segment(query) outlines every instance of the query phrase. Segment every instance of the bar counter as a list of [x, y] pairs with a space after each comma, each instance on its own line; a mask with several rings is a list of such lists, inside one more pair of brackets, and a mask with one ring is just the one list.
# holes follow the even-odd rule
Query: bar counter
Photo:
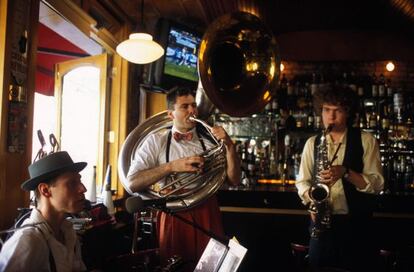
[[[232, 188], [224, 187], [219, 190], [218, 195], [219, 202], [223, 217], [223, 223], [226, 235], [235, 237], [249, 250], [239, 271], [269, 271], [275, 268], [279, 271], [291, 271], [295, 269], [295, 260], [291, 253], [291, 243], [296, 243], [307, 245], [309, 238], [308, 228], [309, 222], [309, 215], [297, 194], [296, 188], [291, 185], [286, 186], [276, 185], [261, 185], [248, 188]], [[378, 238], [379, 248], [389, 250], [396, 254], [414, 246], [414, 237], [412, 233], [414, 226], [414, 194], [408, 193], [395, 195], [387, 194], [378, 195], [377, 207], [374, 216], [374, 227], [373, 231]]]
[[[218, 196], [222, 212], [237, 207], [240, 211], [254, 209], [258, 212], [270, 213], [303, 214], [307, 214], [305, 207], [301, 202], [296, 189], [293, 185], [282, 186], [280, 185], [264, 185], [260, 184], [253, 187], [232, 187], [224, 186], [218, 191]], [[375, 217], [403, 217], [410, 218], [414, 217], [414, 193], [408, 192], [407, 193], [389, 194], [381, 194], [377, 196], [377, 205], [374, 214]]]

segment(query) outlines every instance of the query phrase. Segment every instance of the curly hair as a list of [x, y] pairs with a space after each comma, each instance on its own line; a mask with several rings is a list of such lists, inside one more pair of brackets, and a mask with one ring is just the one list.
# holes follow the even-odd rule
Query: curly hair
[[323, 104], [329, 104], [343, 107], [348, 115], [347, 122], [347, 126], [352, 126], [355, 120], [357, 113], [359, 109], [359, 99], [357, 94], [353, 90], [346, 86], [333, 84], [335, 85], [329, 85], [325, 88], [320, 89], [314, 94], [313, 101], [314, 110], [317, 115], [321, 116], [322, 112], [322, 108]]
[[173, 87], [167, 94], [167, 107], [169, 110], [173, 110], [174, 108], [174, 104], [176, 103], [177, 97], [191, 95], [195, 97], [195, 91], [189, 88], [181, 87]]

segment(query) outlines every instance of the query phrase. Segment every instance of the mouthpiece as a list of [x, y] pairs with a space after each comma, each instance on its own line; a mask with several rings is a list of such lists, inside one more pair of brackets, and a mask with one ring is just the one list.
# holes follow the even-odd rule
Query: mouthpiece
[[212, 133], [213, 132], [211, 132], [213, 128], [208, 124], [205, 121], [198, 119], [193, 115], [188, 117], [190, 121], [201, 123], [200, 124], [205, 127], [208, 132], [212, 137], [215, 141], [217, 145], [220, 145], [219, 141], [216, 138]]
[[189, 119], [190, 121], [197, 122], [204, 126], [205, 127], [209, 130], [211, 131], [212, 129], [212, 127], [202, 120], [198, 119], [193, 115], [194, 116], [190, 116]]

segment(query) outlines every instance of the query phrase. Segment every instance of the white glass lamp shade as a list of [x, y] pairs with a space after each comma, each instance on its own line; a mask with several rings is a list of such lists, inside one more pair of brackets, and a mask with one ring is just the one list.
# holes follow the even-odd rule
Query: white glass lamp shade
[[119, 55], [128, 61], [137, 64], [144, 64], [152, 62], [160, 58], [164, 54], [164, 50], [158, 43], [154, 42], [151, 35], [146, 33], [133, 33], [129, 35], [129, 39], [122, 42], [116, 47], [116, 50]]

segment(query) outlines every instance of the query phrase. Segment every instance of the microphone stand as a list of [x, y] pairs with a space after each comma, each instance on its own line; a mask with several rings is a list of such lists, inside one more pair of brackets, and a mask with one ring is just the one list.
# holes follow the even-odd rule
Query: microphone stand
[[[151, 210], [157, 210], [165, 213], [178, 219], [182, 222], [200, 231], [209, 237], [214, 239], [225, 246], [227, 252], [228, 248], [228, 244], [230, 240], [227, 236], [222, 236], [215, 233], [209, 230], [207, 230], [195, 222], [189, 220], [178, 214], [174, 213], [169, 209], [165, 207], [158, 205], [151, 205], [146, 207]], [[143, 208], [134, 212], [134, 228], [132, 250], [133, 254], [137, 252], [136, 248], [137, 244], [136, 242], [138, 229], [137, 225], [138, 217], [138, 213], [139, 213], [146, 208]], [[177, 265], [182, 262], [181, 258], [177, 258], [171, 257], [169, 266]], [[223, 260], [221, 258], [221, 263]]]

